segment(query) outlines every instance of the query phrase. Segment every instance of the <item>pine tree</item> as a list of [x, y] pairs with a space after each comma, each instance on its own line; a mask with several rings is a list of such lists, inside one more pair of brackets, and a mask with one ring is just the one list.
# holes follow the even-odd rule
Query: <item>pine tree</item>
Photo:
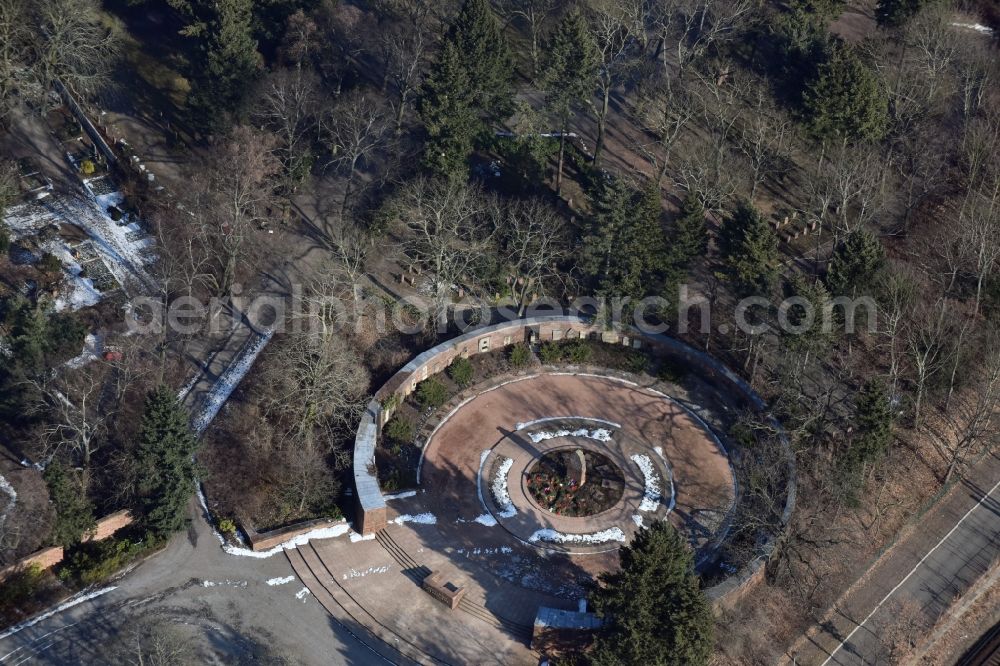
[[788, 322], [794, 329], [786, 331], [786, 344], [789, 350], [802, 354], [801, 363], [806, 364], [812, 355], [825, 356], [830, 349], [834, 338], [832, 326], [828, 326], [832, 310], [831, 299], [823, 283], [806, 278], [799, 274], [794, 274], [791, 279], [792, 296], [801, 300], [801, 304], [796, 304], [788, 308], [786, 315]]
[[61, 463], [54, 461], [48, 464], [43, 475], [49, 491], [49, 495], [56, 514], [51, 536], [54, 543], [67, 548], [80, 542], [84, 535], [94, 529], [96, 525], [93, 510], [93, 504], [87, 496], [85, 486], [78, 474], [65, 468]]
[[425, 165], [434, 173], [447, 177], [458, 177], [464, 174], [465, 163], [478, 138], [488, 134], [491, 124], [508, 117], [513, 111], [513, 61], [501, 28], [487, 0], [466, 0], [445, 38], [440, 57], [425, 82], [419, 104], [419, 111], [428, 136], [425, 151]]
[[888, 98], [878, 79], [877, 74], [865, 63], [851, 46], [835, 43], [827, 60], [818, 67], [816, 73], [803, 92], [803, 107], [810, 132], [818, 139], [842, 138], [848, 140], [880, 140], [885, 133], [888, 123]]
[[853, 233], [835, 249], [826, 278], [826, 282], [832, 294], [836, 296], [855, 295], [871, 287], [885, 262], [885, 250], [877, 237], [868, 231], [860, 230]]
[[506, 119], [513, 111], [513, 96], [514, 62], [505, 36], [488, 0], [465, 0], [448, 33], [447, 40], [456, 48], [468, 78], [471, 105], [490, 123]]
[[468, 76], [455, 45], [447, 41], [443, 47], [440, 59], [425, 82], [419, 109], [428, 137], [425, 147], [424, 163], [436, 175], [450, 178], [464, 175], [468, 156], [472, 152], [475, 136], [480, 127], [480, 122], [467, 94], [469, 87]]
[[687, 267], [696, 258], [704, 255], [706, 251], [708, 238], [706, 228], [704, 208], [698, 197], [688, 194], [683, 201], [679, 217], [675, 220], [674, 232], [670, 241], [670, 253], [675, 263], [681, 267]]
[[197, 441], [190, 431], [187, 414], [172, 391], [161, 385], [147, 398], [137, 450], [139, 510], [146, 528], [156, 537], [164, 538], [183, 527], [187, 502], [195, 490], [196, 465], [193, 458], [197, 449]]
[[547, 66], [543, 76], [543, 84], [547, 90], [546, 105], [559, 124], [560, 138], [556, 183], [557, 194], [561, 191], [567, 128], [575, 106], [588, 98], [593, 92], [593, 82], [599, 62], [599, 55], [591, 32], [584, 17], [578, 9], [572, 9], [564, 18], [554, 33], [548, 50], [549, 54]]
[[743, 296], [756, 295], [767, 295], [773, 289], [778, 273], [778, 251], [777, 238], [770, 226], [758, 211], [748, 201], [740, 203], [732, 217], [725, 222], [722, 232], [722, 253], [739, 293]]
[[203, 38], [203, 59], [195, 76], [195, 89], [190, 100], [190, 106], [201, 126], [213, 130], [226, 125], [225, 118], [240, 107], [245, 95], [258, 71], [261, 61], [253, 34], [253, 0], [213, 0], [209, 2], [192, 3], [191, 14], [197, 18], [182, 34]]
[[611, 178], [602, 182], [594, 202], [596, 213], [591, 223], [590, 233], [585, 236], [582, 262], [584, 269], [591, 275], [598, 293], [609, 296], [641, 299], [657, 288], [669, 263], [664, 249], [660, 218], [661, 212], [659, 190], [655, 185], [637, 193], [619, 179]]
[[709, 603], [699, 588], [699, 579], [694, 570], [692, 552], [677, 531], [667, 521], [658, 521], [645, 530], [640, 531], [633, 542], [620, 550], [621, 570], [616, 573], [605, 573], [600, 576], [600, 584], [591, 597], [595, 610], [605, 622], [597, 636], [591, 656], [592, 663], [599, 665], [642, 664], [652, 666], [695, 666], [707, 664], [712, 651], [714, 622]]
[[844, 500], [849, 504], [856, 504], [866, 468], [882, 459], [888, 451], [893, 435], [893, 416], [889, 396], [884, 383], [878, 379], [870, 379], [865, 384], [855, 399], [855, 433], [849, 446], [838, 461], [839, 481]]

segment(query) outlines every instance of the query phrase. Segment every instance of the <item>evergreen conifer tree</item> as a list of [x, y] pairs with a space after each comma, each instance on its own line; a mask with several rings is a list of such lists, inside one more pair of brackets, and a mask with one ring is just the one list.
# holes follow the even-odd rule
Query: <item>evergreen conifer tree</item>
[[195, 490], [196, 467], [193, 457], [197, 449], [197, 441], [190, 430], [187, 414], [172, 391], [161, 385], [147, 398], [137, 449], [139, 511], [146, 527], [155, 537], [164, 538], [183, 527], [187, 502]]
[[708, 238], [706, 230], [705, 211], [699, 199], [695, 196], [688, 194], [683, 201], [679, 217], [675, 220], [674, 233], [670, 241], [670, 253], [675, 263], [681, 267], [687, 267], [696, 257], [703, 256], [706, 251]]
[[871, 286], [885, 261], [885, 251], [879, 239], [873, 234], [864, 230], [857, 230], [835, 249], [826, 278], [826, 282], [833, 296], [855, 295]]
[[878, 75], [862, 60], [853, 47], [835, 42], [828, 59], [818, 66], [815, 74], [803, 92], [803, 106], [810, 131], [819, 141], [838, 137], [845, 140], [880, 140], [885, 133], [888, 125], [888, 98], [878, 79]]
[[546, 105], [559, 124], [560, 137], [556, 184], [557, 194], [561, 189], [565, 152], [567, 128], [575, 106], [584, 101], [593, 93], [593, 81], [599, 62], [597, 48], [586, 20], [578, 9], [572, 9], [564, 18], [554, 33], [549, 48], [548, 62], [543, 77], [543, 84], [546, 89]]
[[427, 144], [425, 148], [425, 165], [435, 174], [451, 178], [463, 176], [465, 162], [475, 146], [476, 140], [488, 136], [491, 124], [509, 116], [513, 111], [513, 60], [500, 25], [487, 0], [466, 0], [444, 39], [441, 54], [425, 82], [419, 104], [419, 111], [427, 133]]
[[743, 296], [768, 294], [773, 288], [778, 274], [778, 252], [777, 237], [770, 226], [759, 212], [748, 202], [744, 201], [739, 204], [733, 216], [724, 223], [721, 240], [723, 257], [736, 284], [737, 291]]
[[52, 540], [56, 544], [67, 548], [80, 542], [83, 536], [96, 526], [92, 503], [87, 496], [85, 486], [77, 474], [67, 469], [56, 460], [46, 466], [43, 476], [48, 487], [50, 499], [55, 511], [55, 519], [52, 531]]
[[712, 651], [714, 622], [709, 603], [699, 588], [699, 579], [694, 570], [692, 552], [679, 533], [666, 521], [659, 521], [637, 534], [633, 542], [620, 550], [621, 570], [616, 573], [605, 573], [600, 576], [600, 585], [591, 596], [595, 610], [605, 622], [597, 636], [591, 656], [592, 663], [598, 666], [637, 664], [653, 666], [696, 666], [707, 664]]

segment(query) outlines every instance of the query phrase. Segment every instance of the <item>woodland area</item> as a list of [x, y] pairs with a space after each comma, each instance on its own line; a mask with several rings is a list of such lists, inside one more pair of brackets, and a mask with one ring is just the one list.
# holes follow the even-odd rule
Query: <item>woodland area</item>
[[[169, 332], [127, 339], [122, 358], [66, 370], [95, 320], [86, 311], [55, 313], [40, 290], [19, 290], [25, 279], [44, 281], [44, 266], [21, 267], [1, 258], [2, 440], [45, 468], [35, 507], [52, 504], [45, 520], [18, 511], [0, 518], [0, 564], [48, 543], [78, 544], [97, 514], [135, 507], [157, 539], [181, 526], [178, 494], [198, 471], [219, 515], [232, 520], [241, 508], [263, 529], [336, 514], [357, 416], [372, 392], [413, 354], [455, 330], [433, 325], [455, 311], [456, 291], [491, 307], [503, 303], [520, 315], [542, 296], [566, 305], [579, 295], [664, 299], [654, 317], [677, 335], [727, 361], [765, 397], [792, 437], [799, 469], [799, 505], [756, 602], [727, 616], [720, 657], [735, 663], [772, 663], [927, 499], [998, 445], [1000, 389], [1000, 95], [996, 38], [967, 25], [997, 22], [996, 7], [970, 0], [886, 0], [851, 8], [836, 0], [110, 0], [0, 0], [0, 122], [51, 103], [47, 82], [57, 78], [78, 95], [111, 108], [152, 104], [174, 150], [187, 156], [183, 187], [168, 204], [141, 182], [132, 182], [137, 210], [157, 240], [159, 296], [229, 299], [268, 271], [302, 275], [311, 325], [277, 334], [200, 445], [197, 470], [180, 468], [196, 445], [178, 417], [176, 364], [206, 332]], [[379, 331], [365, 308], [395, 296], [378, 286], [411, 265], [430, 277], [418, 286], [431, 314], [416, 335]], [[739, 300], [753, 295], [774, 304], [792, 295], [825, 313], [838, 297], [874, 299], [875, 326], [843, 334], [845, 311], [835, 308], [832, 332], [798, 308], [756, 307], [747, 316], [768, 331], [746, 332], [735, 326]], [[767, 428], [749, 418], [733, 433], [745, 443], [747, 507], [768, 506], [775, 468]], [[0, 168], [0, 204], [16, 197], [16, 164]], [[323, 304], [337, 298], [363, 313], [345, 326]], [[750, 511], [736, 523], [750, 540], [759, 528]], [[309, 222], [308, 240], [292, 237], [300, 216]], [[684, 309], [681, 293], [701, 296], [703, 305]], [[713, 317], [708, 331], [696, 326], [706, 306]], [[798, 332], [780, 332], [778, 320], [788, 320]]]

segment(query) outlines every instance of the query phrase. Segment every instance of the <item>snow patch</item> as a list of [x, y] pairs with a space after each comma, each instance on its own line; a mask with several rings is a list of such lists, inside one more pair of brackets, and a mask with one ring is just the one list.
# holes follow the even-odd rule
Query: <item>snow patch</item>
[[415, 490], [411, 490], [409, 491], [405, 491], [393, 494], [383, 495], [383, 501], [389, 501], [408, 498], [415, 496], [418, 492]]
[[99, 356], [102, 346], [98, 337], [94, 333], [86, 334], [83, 347], [81, 354], [71, 359], [65, 363], [65, 366], [71, 369], [78, 369], [99, 358]]
[[300, 591], [295, 594], [295, 597], [305, 603], [307, 596], [311, 594], [307, 587], [303, 587]]
[[11, 484], [7, 481], [3, 475], [0, 475], [0, 491], [7, 495], [10, 499], [0, 516], [0, 527], [2, 527], [6, 520], [9, 513], [15, 506], [17, 502], [17, 493]]
[[612, 442], [611, 431], [601, 428], [592, 430], [584, 429], [571, 430], [563, 429], [552, 431], [540, 431], [528, 433], [529, 438], [536, 444], [549, 439], [565, 437], [580, 437], [597, 440], [603, 442]]
[[485, 513], [475, 518], [474, 521], [475, 522], [488, 527], [497, 526], [497, 521], [490, 513]]
[[352, 531], [349, 538], [352, 543], [357, 543], [357, 542], [374, 540], [377, 536], [373, 533], [374, 534], [363, 535]]
[[536, 530], [528, 540], [533, 543], [540, 541], [556, 543], [600, 544], [613, 541], [626, 542], [625, 533], [619, 527], [612, 527], [595, 533], [587, 534], [568, 534], [559, 532], [550, 528]]
[[992, 28], [976, 23], [975, 24], [954, 22], [951, 26], [973, 30], [985, 35], [992, 35], [994, 31]]
[[456, 549], [455, 553], [464, 555], [467, 557], [484, 555], [489, 556], [501, 554], [511, 554], [514, 550], [508, 546], [501, 546], [499, 547], [478, 547], [467, 550], [463, 548]]
[[645, 525], [642, 516], [638, 514], [633, 514], [632, 519], [633, 521], [639, 529], [644, 529]]
[[202, 582], [202, 586], [206, 588], [227, 586], [232, 587], [247, 587], [247, 581], [232, 581], [228, 580], [217, 582], [205, 580]]
[[280, 553], [306, 544], [311, 540], [325, 539], [339, 537], [349, 532], [351, 527], [346, 522], [332, 526], [315, 529], [293, 538], [266, 551], [255, 551], [245, 548], [225, 544], [222, 549], [229, 554], [260, 559], [264, 559]]
[[238, 357], [222, 374], [210, 390], [206, 398], [202, 410], [192, 421], [192, 428], [197, 436], [201, 435], [218, 413], [223, 405], [247, 373], [257, 357], [274, 336], [274, 330], [267, 330], [264, 334], [249, 342], [239, 353]]
[[86, 593], [81, 596], [75, 597], [70, 599], [47, 612], [12, 627], [0, 634], [0, 640], [4, 639], [22, 630], [30, 627], [59, 613], [89, 600], [99, 597], [116, 589], [118, 586], [111, 586]]
[[414, 515], [405, 514], [399, 516], [390, 522], [394, 524], [401, 525], [405, 523], [414, 523], [419, 524], [432, 525], [437, 523], [437, 517], [428, 512]]
[[267, 585], [272, 586], [278, 586], [286, 584], [291, 582], [295, 580], [295, 576], [288, 576], [286, 577], [279, 577], [268, 579], [266, 582]]
[[659, 506], [661, 497], [660, 481], [660, 477], [649, 457], [644, 454], [633, 454], [630, 459], [636, 463], [642, 472], [644, 477], [644, 496], [638, 509], [643, 512], [649, 512], [656, 511]]
[[[546, 422], [570, 420], [580, 420], [604, 424], [616, 429], [620, 429], [622, 424], [604, 419], [591, 417], [579, 416], [559, 416], [555, 417], [546, 417], [526, 422], [520, 422], [515, 425], [515, 430], [519, 431], [531, 426]], [[555, 373], [559, 375], [564, 373]]]
[[389, 567], [384, 565], [382, 566], [373, 566], [363, 571], [359, 571], [353, 568], [342, 576], [344, 580], [364, 577], [368, 575], [385, 573], [389, 571]]
[[491, 486], [492, 493], [495, 500], [500, 511], [499, 518], [512, 518], [517, 512], [511, 501], [508, 490], [508, 475], [514, 461], [512, 459], [504, 457], [498, 467]]

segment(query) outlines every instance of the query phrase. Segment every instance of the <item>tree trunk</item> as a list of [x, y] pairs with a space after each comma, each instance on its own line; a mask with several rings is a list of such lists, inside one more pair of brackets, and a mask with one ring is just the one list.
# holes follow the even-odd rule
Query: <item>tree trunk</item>
[[601, 109], [597, 118], [597, 136], [593, 161], [595, 166], [599, 164], [605, 138], [606, 123], [609, 106], [610, 91], [610, 87], [607, 87], [604, 92]]
[[560, 134], [560, 139], [556, 180], [555, 186], [557, 195], [561, 195], [561, 186], [563, 173], [566, 135], [565, 129], [563, 129]]

